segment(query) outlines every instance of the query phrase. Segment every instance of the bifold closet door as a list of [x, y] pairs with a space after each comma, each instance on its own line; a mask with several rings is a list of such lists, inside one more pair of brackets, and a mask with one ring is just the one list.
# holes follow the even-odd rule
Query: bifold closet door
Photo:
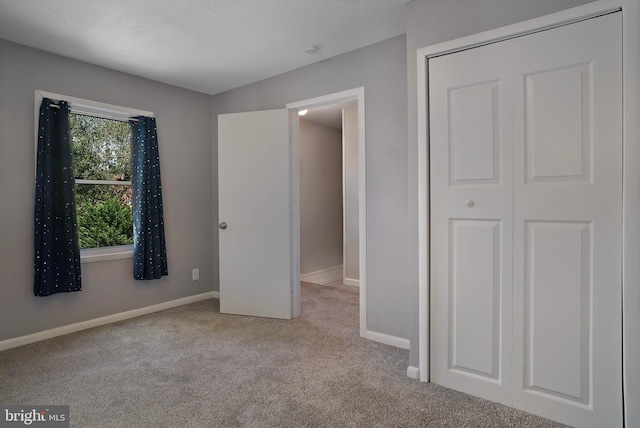
[[622, 426], [622, 370], [621, 277], [622, 255], [622, 38], [621, 13], [615, 13], [530, 36], [519, 41], [522, 52], [537, 52], [535, 58], [522, 53], [515, 62], [522, 88], [514, 93], [514, 116], [516, 120], [514, 136], [514, 323], [514, 406], [576, 426], [609, 427]]
[[436, 383], [508, 405], [511, 401], [511, 378], [512, 274], [511, 270], [513, 201], [512, 196], [512, 107], [504, 90], [513, 85], [506, 67], [508, 62], [499, 52], [486, 54], [482, 49], [474, 49], [429, 61], [431, 192], [431, 259], [431, 305], [432, 327], [431, 380]]
[[434, 382], [576, 426], [622, 426], [621, 309], [622, 127], [621, 13], [616, 13], [429, 60], [432, 239], [432, 276], [431, 280], [432, 336], [431, 376]]

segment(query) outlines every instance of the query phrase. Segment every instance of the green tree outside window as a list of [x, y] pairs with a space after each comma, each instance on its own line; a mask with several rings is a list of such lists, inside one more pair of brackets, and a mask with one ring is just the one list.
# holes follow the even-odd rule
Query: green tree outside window
[[69, 118], [72, 141], [72, 152], [76, 182], [76, 196], [78, 229], [80, 249], [133, 244], [131, 169], [131, 133], [129, 123], [120, 121], [72, 113]]

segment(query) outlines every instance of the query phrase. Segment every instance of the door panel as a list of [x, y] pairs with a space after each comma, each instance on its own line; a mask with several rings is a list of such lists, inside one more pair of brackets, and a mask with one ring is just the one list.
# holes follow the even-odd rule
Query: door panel
[[499, 379], [500, 320], [499, 316], [500, 300], [500, 269], [501, 237], [500, 222], [492, 220], [451, 220], [451, 245], [450, 268], [451, 272], [449, 312], [453, 322], [450, 331], [449, 344], [451, 360], [448, 365], [453, 370], [488, 378], [493, 382]]
[[431, 378], [437, 383], [510, 405], [575, 426], [622, 426], [621, 311], [622, 124], [621, 13], [617, 13], [429, 60], [429, 79], [431, 174], [431, 350]]
[[527, 177], [528, 183], [544, 181], [591, 181], [590, 168], [592, 160], [591, 117], [592, 110], [591, 101], [591, 63], [531, 74], [526, 76], [526, 115], [527, 119], [526, 134]]
[[[484, 61], [473, 49], [460, 56], [454, 55], [430, 60], [431, 195], [432, 275], [431, 300], [432, 325], [441, 327], [432, 331], [431, 377], [433, 382], [506, 404], [510, 403], [511, 321], [511, 264], [506, 262], [512, 251], [512, 183], [507, 178], [512, 176], [511, 147], [508, 143], [512, 132], [511, 108], [504, 100], [503, 87], [507, 82], [496, 62]], [[469, 68], [465, 63], [469, 59], [480, 65]]]
[[525, 286], [525, 354], [525, 388], [545, 394], [584, 404], [589, 402], [590, 331], [589, 326], [592, 319], [590, 308], [591, 268], [592, 251], [591, 244], [591, 222], [543, 222], [527, 221], [526, 264], [527, 275]]
[[622, 170], [622, 81], [621, 14], [615, 13], [522, 38], [520, 44], [523, 52], [536, 52], [535, 56], [521, 55], [513, 67], [527, 90], [514, 92], [514, 116], [519, 122], [514, 127], [514, 366], [514, 406], [576, 426], [622, 426], [621, 310]]
[[219, 229], [220, 301], [221, 312], [235, 314], [288, 319], [292, 317], [291, 297], [292, 287], [291, 269], [290, 162], [288, 113], [285, 109], [218, 115], [218, 174], [219, 222], [227, 222], [227, 229]]
[[499, 89], [498, 82], [490, 82], [466, 87], [453, 89], [449, 92], [450, 118], [450, 148], [451, 176], [450, 181], [452, 185], [463, 184], [499, 183], [499, 159], [500, 155], [499, 144]]

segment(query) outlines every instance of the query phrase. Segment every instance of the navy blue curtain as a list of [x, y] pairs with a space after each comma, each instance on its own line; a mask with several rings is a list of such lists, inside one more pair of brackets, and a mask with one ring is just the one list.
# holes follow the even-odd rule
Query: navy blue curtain
[[69, 125], [69, 107], [67, 102], [61, 100], [56, 106], [52, 100], [44, 98], [40, 107], [37, 150], [35, 202], [34, 257], [34, 295], [45, 296], [60, 292], [72, 292], [81, 290], [81, 269], [76, 216], [75, 183], [71, 151], [71, 143]]
[[140, 280], [158, 279], [168, 274], [163, 213], [162, 192], [156, 123], [154, 118], [141, 116], [136, 118], [137, 122], [132, 122], [132, 166], [134, 245], [134, 278]]

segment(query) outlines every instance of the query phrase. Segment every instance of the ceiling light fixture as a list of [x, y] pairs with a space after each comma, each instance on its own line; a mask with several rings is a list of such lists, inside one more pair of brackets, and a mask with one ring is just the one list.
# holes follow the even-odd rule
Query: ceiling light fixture
[[298, 115], [301, 116], [303, 116], [307, 114], [308, 113], [308, 109], [305, 109], [298, 111]]
[[310, 45], [305, 48], [305, 52], [308, 54], [314, 54], [318, 52], [320, 48], [316, 45]]

